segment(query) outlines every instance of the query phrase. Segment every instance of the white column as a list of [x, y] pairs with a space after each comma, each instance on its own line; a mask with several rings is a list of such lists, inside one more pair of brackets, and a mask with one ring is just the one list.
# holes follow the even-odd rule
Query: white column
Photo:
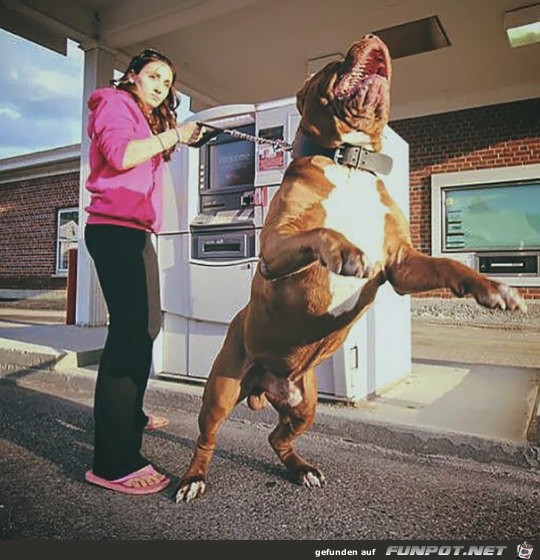
[[89, 204], [90, 196], [85, 187], [87, 177], [89, 173], [89, 139], [86, 132], [86, 128], [88, 116], [87, 101], [91, 93], [98, 87], [107, 86], [113, 77], [115, 57], [114, 52], [96, 44], [81, 44], [80, 47], [85, 51], [84, 64], [83, 109], [80, 168], [79, 224], [76, 317], [76, 324], [80, 326], [101, 326], [107, 323], [107, 311], [92, 261], [89, 255], [84, 242], [84, 230], [87, 218], [87, 212], [83, 209]]

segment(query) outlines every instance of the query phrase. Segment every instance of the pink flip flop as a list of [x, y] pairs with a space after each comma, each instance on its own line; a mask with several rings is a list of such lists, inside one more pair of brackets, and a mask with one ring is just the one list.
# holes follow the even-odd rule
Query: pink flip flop
[[107, 489], [127, 494], [138, 495], [142, 495], [151, 494], [159, 492], [165, 488], [171, 483], [170, 479], [166, 477], [161, 482], [145, 486], [135, 487], [125, 485], [124, 483], [130, 480], [147, 477], [153, 475], [158, 474], [151, 464], [118, 479], [111, 481], [100, 477], [96, 475], [90, 470], [85, 473], [85, 480], [90, 483]]
[[144, 429], [147, 430], [154, 430], [163, 428], [167, 426], [170, 422], [168, 418], [152, 415], [154, 414], [147, 414], [148, 420], [146, 425]]

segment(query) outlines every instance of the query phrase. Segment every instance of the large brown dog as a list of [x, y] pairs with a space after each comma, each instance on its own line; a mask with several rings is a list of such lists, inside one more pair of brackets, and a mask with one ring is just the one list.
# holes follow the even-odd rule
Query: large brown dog
[[[399, 295], [439, 288], [449, 288], [458, 296], [472, 295], [478, 303], [489, 308], [525, 310], [525, 304], [514, 289], [489, 279], [453, 260], [429, 257], [412, 248], [407, 220], [377, 175], [377, 168], [386, 162], [377, 160], [382, 131], [388, 120], [391, 64], [387, 48], [376, 36], [368, 35], [351, 47], [344, 61], [331, 63], [307, 80], [297, 95], [297, 107], [302, 117], [295, 143], [295, 155], [271, 204], [260, 238], [260, 262], [252, 284], [250, 301], [231, 322], [224, 344], [214, 363], [205, 388], [199, 419], [200, 434], [192, 461], [181, 481], [175, 501], [188, 501], [204, 493], [208, 468], [215, 448], [218, 429], [237, 404], [246, 397], [251, 408], [259, 409], [269, 401], [279, 413], [279, 423], [269, 437], [270, 444], [295, 481], [311, 488], [324, 484], [324, 476], [318, 468], [302, 459], [295, 451], [292, 441], [310, 428], [314, 419], [317, 400], [316, 366], [335, 352], [343, 342], [351, 326], [371, 305], [381, 284], [388, 280]], [[335, 150], [345, 144], [364, 147], [368, 152], [357, 149]]]

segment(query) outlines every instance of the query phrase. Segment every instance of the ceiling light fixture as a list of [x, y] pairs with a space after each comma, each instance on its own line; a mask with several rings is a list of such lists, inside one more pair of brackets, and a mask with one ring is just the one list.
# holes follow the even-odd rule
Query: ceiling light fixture
[[504, 27], [511, 47], [519, 47], [540, 42], [540, 4], [536, 4], [527, 7], [507, 12], [504, 15]]
[[441, 22], [437, 16], [432, 16], [418, 20], [408, 22], [395, 26], [372, 32], [381, 38], [388, 47], [392, 59], [396, 59], [404, 57], [423, 53], [443, 48], [450, 46], [450, 42]]

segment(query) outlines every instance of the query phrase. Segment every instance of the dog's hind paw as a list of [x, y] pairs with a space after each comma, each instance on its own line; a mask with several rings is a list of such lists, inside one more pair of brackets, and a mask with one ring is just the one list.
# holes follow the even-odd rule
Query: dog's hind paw
[[183, 502], [181, 501], [189, 502], [194, 499], [200, 497], [204, 494], [206, 486], [205, 481], [201, 480], [193, 480], [188, 482], [182, 483], [177, 491], [175, 498], [175, 502], [178, 503]]

